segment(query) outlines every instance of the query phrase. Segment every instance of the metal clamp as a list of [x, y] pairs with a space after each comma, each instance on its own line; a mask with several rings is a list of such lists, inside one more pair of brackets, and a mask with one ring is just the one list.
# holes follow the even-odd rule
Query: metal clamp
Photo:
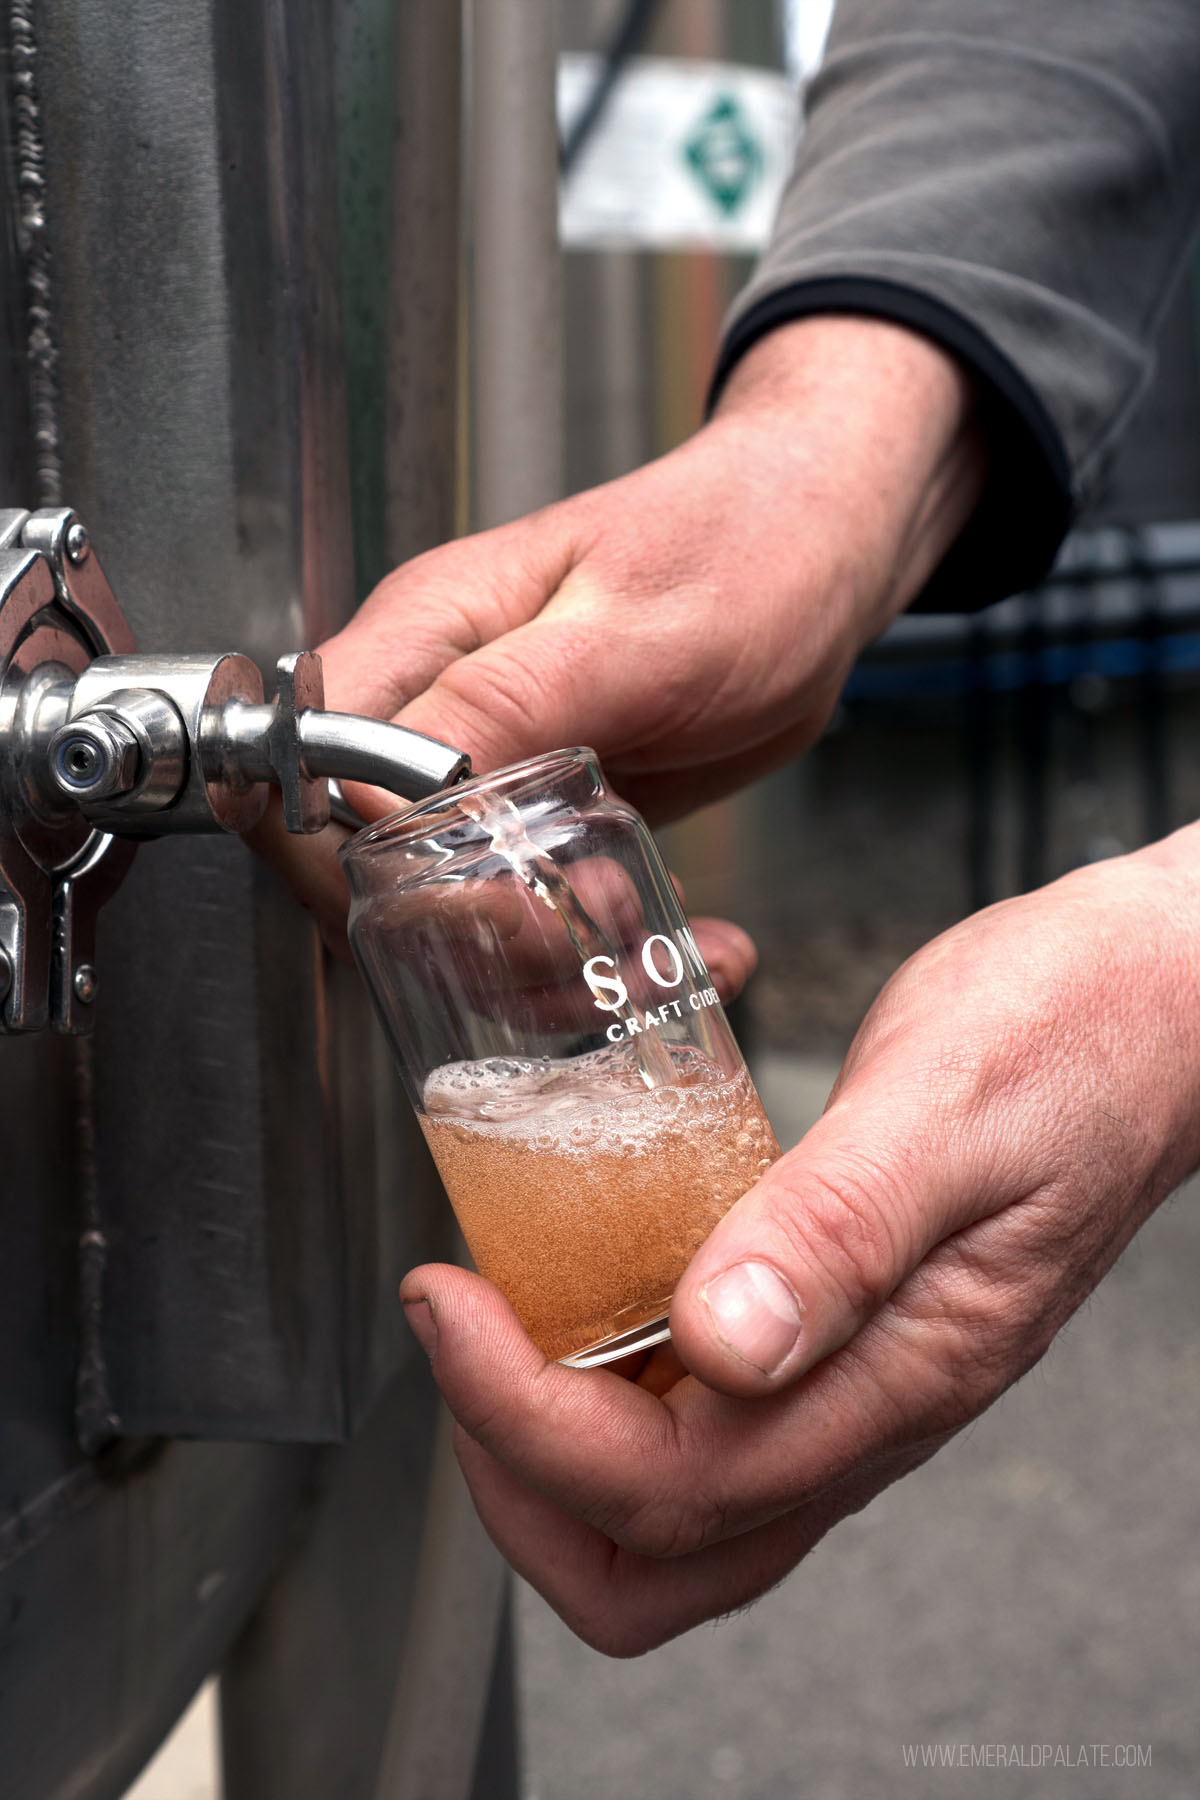
[[95, 989], [81, 970], [91, 966], [95, 913], [128, 869], [134, 850], [99, 831], [64, 798], [51, 777], [47, 746], [68, 713], [75, 682], [95, 657], [132, 652], [134, 642], [79, 520], [68, 507], [31, 513], [21, 510], [0, 511], [0, 1029], [22, 1031], [42, 1029], [50, 1020], [67, 1032], [86, 1028], [88, 1001], [79, 996]]
[[407, 799], [425, 798], [471, 773], [469, 758], [448, 745], [375, 719], [325, 711], [320, 657], [306, 651], [283, 657], [277, 667], [277, 699], [267, 704], [257, 665], [239, 653], [138, 655], [82, 524], [68, 508], [36, 513], [0, 513], [0, 1031], [87, 1030], [97, 986], [94, 961], [95, 914], [124, 876], [139, 839], [176, 832], [247, 831], [263, 816], [272, 783], [281, 787], [287, 830], [306, 834], [322, 830], [332, 815], [354, 818], [332, 780], [369, 782]]

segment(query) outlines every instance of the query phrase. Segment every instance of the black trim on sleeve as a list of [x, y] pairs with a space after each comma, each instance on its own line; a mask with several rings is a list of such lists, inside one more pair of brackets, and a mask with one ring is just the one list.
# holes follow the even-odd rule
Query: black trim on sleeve
[[769, 293], [737, 320], [721, 348], [707, 399], [712, 410], [733, 367], [753, 344], [779, 326], [810, 315], [836, 313], [874, 317], [909, 326], [953, 353], [977, 379], [990, 460], [987, 488], [975, 512], [913, 605], [913, 611], [970, 611], [1038, 585], [1047, 573], [1076, 512], [1070, 467], [1062, 440], [1040, 398], [1017, 368], [973, 322], [944, 302], [921, 291], [882, 279], [850, 276], [799, 281]]

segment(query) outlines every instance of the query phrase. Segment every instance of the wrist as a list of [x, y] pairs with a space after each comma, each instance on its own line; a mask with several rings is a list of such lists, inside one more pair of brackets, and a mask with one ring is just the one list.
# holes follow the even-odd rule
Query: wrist
[[796, 501], [791, 512], [809, 540], [815, 528], [826, 533], [851, 596], [861, 641], [866, 643], [915, 598], [963, 529], [984, 490], [986, 453], [972, 381], [963, 367], [935, 343], [904, 327], [875, 319], [823, 315], [799, 320], [769, 333], [749, 350], [730, 375], [713, 418], [701, 436], [712, 434], [789, 482]]

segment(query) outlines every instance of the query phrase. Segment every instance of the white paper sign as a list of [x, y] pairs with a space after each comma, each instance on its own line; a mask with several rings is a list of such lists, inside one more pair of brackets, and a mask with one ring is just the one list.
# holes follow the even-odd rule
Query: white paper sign
[[[783, 186], [790, 171], [799, 125], [799, 100], [796, 88], [786, 75], [740, 65], [645, 56], [626, 65], [593, 132], [563, 184], [560, 200], [560, 236], [566, 248], [709, 249], [754, 252], [766, 243]], [[574, 52], [559, 58], [558, 107], [560, 130], [565, 134], [593, 89], [602, 59]]]

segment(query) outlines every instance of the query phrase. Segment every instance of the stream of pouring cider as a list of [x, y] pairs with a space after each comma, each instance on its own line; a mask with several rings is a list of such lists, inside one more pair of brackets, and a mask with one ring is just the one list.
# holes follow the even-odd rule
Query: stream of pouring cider
[[[632, 1000], [608, 1002], [586, 975], [595, 998], [624, 1030], [619, 1041], [580, 1055], [556, 1058], [495, 1057], [444, 1065], [427, 1076], [419, 1118], [478, 1269], [510, 1298], [530, 1335], [548, 1358], [591, 1362], [585, 1351], [665, 1318], [675, 1286], [695, 1251], [725, 1212], [781, 1153], [744, 1064], [731, 1075], [717, 1062], [708, 1032], [698, 1028], [699, 1045], [671, 1043], [639, 1021]], [[584, 972], [598, 959], [616, 965], [614, 948], [577, 897], [564, 870], [529, 839], [517, 809], [504, 797], [481, 790], [458, 799], [520, 881], [557, 917]]]

